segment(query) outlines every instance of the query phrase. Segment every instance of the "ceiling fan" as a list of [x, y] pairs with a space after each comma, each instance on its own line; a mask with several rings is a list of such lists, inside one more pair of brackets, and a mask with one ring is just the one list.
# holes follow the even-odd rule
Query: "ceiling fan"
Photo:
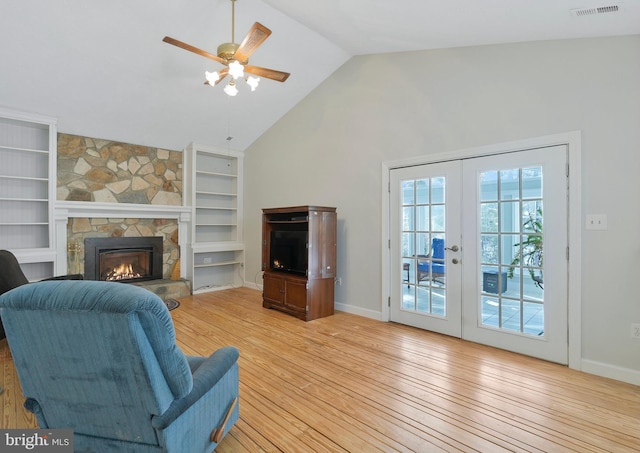
[[[205, 84], [216, 85], [222, 81], [228, 74], [231, 78], [224, 90], [229, 96], [235, 96], [238, 92], [235, 82], [238, 78], [244, 78], [251, 88], [251, 91], [255, 91], [261, 77], [281, 82], [286, 81], [290, 74], [285, 72], [256, 66], [248, 65], [249, 57], [272, 33], [270, 29], [256, 21], [240, 44], [235, 43], [235, 0], [231, 0], [232, 6], [232, 29], [231, 42], [220, 44], [217, 49], [217, 55], [208, 52], [168, 36], [163, 37], [163, 41], [183, 49], [213, 60], [227, 66], [219, 71], [213, 72], [205, 72]], [[244, 72], [259, 77], [245, 76]]]

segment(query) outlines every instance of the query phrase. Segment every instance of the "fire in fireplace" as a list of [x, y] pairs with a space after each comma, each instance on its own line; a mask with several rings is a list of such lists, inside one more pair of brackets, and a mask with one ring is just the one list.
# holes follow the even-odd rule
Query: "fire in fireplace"
[[163, 237], [120, 237], [116, 238], [85, 238], [85, 279], [90, 280], [129, 282], [158, 279], [162, 279]]

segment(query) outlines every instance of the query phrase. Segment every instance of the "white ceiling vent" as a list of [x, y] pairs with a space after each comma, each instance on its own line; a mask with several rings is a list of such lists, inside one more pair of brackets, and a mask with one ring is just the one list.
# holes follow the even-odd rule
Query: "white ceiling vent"
[[616, 5], [603, 6], [590, 8], [574, 9], [571, 10], [572, 14], [578, 17], [582, 17], [587, 16], [608, 13], [619, 12], [621, 6], [616, 4]]

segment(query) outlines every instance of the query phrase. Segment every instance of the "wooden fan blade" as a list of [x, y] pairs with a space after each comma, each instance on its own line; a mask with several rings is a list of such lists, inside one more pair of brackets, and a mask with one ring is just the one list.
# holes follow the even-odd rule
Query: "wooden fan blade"
[[222, 64], [227, 65], [228, 63], [227, 61], [217, 56], [183, 42], [167, 36], [166, 35], [163, 39], [164, 42], [168, 43], [183, 49], [213, 60]]
[[290, 75], [290, 73], [283, 72], [261, 67], [248, 65], [244, 67], [244, 72], [263, 77], [280, 82], [285, 82]]
[[271, 35], [272, 31], [260, 23], [256, 22], [251, 28], [235, 53], [234, 58], [240, 62], [246, 62], [251, 54]]
[[224, 78], [228, 75], [229, 69], [227, 68], [220, 70], [219, 73], [220, 77], [218, 81], [214, 84], [217, 85], [222, 82]]

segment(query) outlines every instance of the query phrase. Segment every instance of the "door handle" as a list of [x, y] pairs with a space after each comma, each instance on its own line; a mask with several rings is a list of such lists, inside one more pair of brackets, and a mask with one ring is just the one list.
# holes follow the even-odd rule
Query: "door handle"
[[450, 250], [454, 252], [458, 252], [459, 251], [459, 247], [456, 245], [451, 246], [453, 247], [445, 247], [446, 250]]

